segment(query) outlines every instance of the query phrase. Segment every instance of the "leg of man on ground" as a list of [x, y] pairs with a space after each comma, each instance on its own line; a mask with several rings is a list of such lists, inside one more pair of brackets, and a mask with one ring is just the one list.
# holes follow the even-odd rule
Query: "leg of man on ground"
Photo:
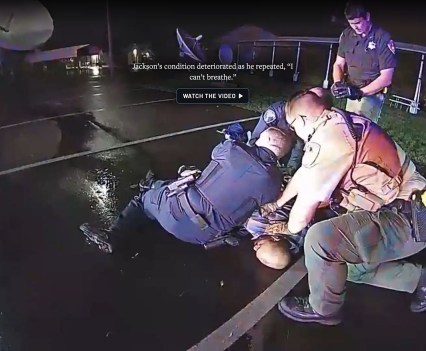
[[98, 245], [99, 249], [107, 253], [112, 253], [121, 240], [125, 232], [138, 230], [150, 219], [145, 212], [141, 200], [144, 193], [149, 190], [159, 188], [166, 182], [162, 181], [156, 181], [153, 174], [150, 170], [147, 174], [145, 179], [140, 182], [140, 191], [139, 195], [134, 197], [113, 222], [110, 227], [106, 229], [98, 228], [90, 224], [85, 223], [80, 226], [80, 229], [86, 237], [87, 240]]

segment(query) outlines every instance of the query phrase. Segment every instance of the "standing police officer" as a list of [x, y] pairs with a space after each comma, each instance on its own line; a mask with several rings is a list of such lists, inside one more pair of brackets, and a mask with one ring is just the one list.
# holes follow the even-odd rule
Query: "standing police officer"
[[[345, 9], [345, 16], [350, 26], [342, 32], [339, 41], [339, 45], [336, 60], [333, 66], [333, 77], [334, 83], [330, 89], [336, 98], [347, 98], [346, 110], [366, 116], [377, 123], [380, 116], [386, 93], [392, 83], [394, 72], [397, 65], [395, 46], [390, 34], [381, 28], [372, 24], [369, 12], [361, 5], [348, 3]], [[345, 80], [345, 65], [347, 69], [347, 77]]]
[[[299, 232], [311, 222], [318, 207], [332, 199], [348, 210], [347, 214], [316, 223], [309, 228], [305, 237], [304, 248], [310, 294], [306, 297], [286, 297], [280, 301], [278, 308], [286, 317], [303, 322], [315, 322], [328, 325], [340, 324], [342, 318], [341, 314], [345, 296], [345, 285], [347, 278], [353, 281], [411, 293], [416, 292], [410, 307], [413, 312], [426, 311], [426, 268], [401, 260], [417, 253], [426, 248], [426, 237], [420, 237], [416, 227], [418, 202], [413, 209], [410, 201], [412, 194], [426, 189], [426, 179], [421, 176], [403, 150], [377, 125], [367, 118], [336, 109], [328, 110], [317, 96], [306, 90], [294, 95], [286, 104], [286, 114], [289, 124], [306, 143], [302, 166], [295, 174], [277, 202], [265, 206], [266, 210], [275, 211], [297, 195], [287, 223], [273, 224], [267, 229], [267, 233], [286, 235]], [[421, 217], [426, 215], [423, 206]]]
[[291, 146], [288, 134], [276, 128], [270, 128], [262, 133], [254, 146], [249, 146], [241, 142], [227, 140], [215, 147], [211, 156], [212, 160], [203, 172], [197, 171], [187, 172], [182, 179], [173, 182], [155, 181], [151, 179], [143, 184], [140, 195], [134, 198], [121, 213], [113, 225], [108, 230], [98, 229], [88, 224], [81, 225], [80, 229], [87, 238], [98, 245], [100, 249], [111, 254], [119, 243], [124, 231], [141, 229], [148, 219], [155, 220], [167, 231], [180, 240], [195, 244], [205, 244], [215, 238], [243, 225], [256, 209], [265, 204], [276, 200], [281, 195], [282, 176], [277, 166], [277, 160], [287, 154]]

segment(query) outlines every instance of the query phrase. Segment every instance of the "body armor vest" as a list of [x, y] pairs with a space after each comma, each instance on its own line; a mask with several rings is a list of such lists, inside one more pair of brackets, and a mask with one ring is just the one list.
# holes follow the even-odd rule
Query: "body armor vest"
[[[248, 219], [259, 206], [265, 203], [262, 199], [271, 199], [278, 198], [280, 194], [281, 180], [281, 176], [276, 164], [276, 160], [271, 157], [270, 162], [262, 162], [256, 155], [252, 155], [256, 147], [252, 147], [239, 143], [233, 143], [224, 159], [216, 160], [212, 160], [195, 183], [195, 187], [198, 191], [212, 206], [215, 211], [233, 226], [240, 226]], [[205, 216], [208, 221], [209, 214], [206, 212]]]
[[350, 210], [359, 207], [371, 211], [375, 211], [382, 206], [391, 202], [397, 197], [403, 179], [404, 167], [408, 166], [409, 159], [403, 160], [404, 164], [402, 165], [395, 142], [376, 124], [371, 121], [368, 118], [333, 108], [333, 109], [343, 116], [355, 141], [355, 153], [352, 166], [340, 182], [337, 189], [337, 197], [343, 200], [340, 205]]

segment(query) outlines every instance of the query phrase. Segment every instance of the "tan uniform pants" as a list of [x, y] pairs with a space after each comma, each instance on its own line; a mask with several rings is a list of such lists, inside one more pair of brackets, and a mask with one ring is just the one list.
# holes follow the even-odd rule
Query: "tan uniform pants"
[[347, 99], [346, 106], [347, 111], [362, 115], [368, 118], [376, 123], [380, 120], [381, 112], [385, 99], [385, 95], [381, 93], [369, 96], [363, 97], [360, 101]]
[[343, 306], [346, 290], [345, 286], [347, 279], [354, 282], [363, 283], [400, 291], [413, 292], [417, 287], [421, 273], [421, 267], [401, 260], [417, 253], [426, 247], [426, 243], [415, 242], [411, 235], [411, 227], [405, 216], [395, 213], [385, 208], [375, 213], [360, 211], [350, 213], [314, 224], [308, 231], [304, 242], [305, 261], [308, 272], [308, 279], [310, 290], [309, 300], [314, 310], [321, 315], [328, 315], [336, 312]]

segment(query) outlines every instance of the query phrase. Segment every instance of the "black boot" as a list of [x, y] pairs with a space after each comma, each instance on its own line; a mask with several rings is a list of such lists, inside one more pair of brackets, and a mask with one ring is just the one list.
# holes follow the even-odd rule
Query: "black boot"
[[139, 183], [140, 192], [142, 193], [152, 188], [153, 184], [155, 181], [155, 176], [151, 169], [147, 173], [144, 180], [143, 178]]
[[99, 229], [87, 223], [85, 223], [80, 226], [80, 229], [86, 237], [86, 240], [90, 242], [90, 243], [94, 243], [98, 246], [100, 250], [106, 253], [113, 253], [113, 244], [111, 238], [111, 230]]
[[422, 273], [417, 288], [414, 293], [414, 297], [411, 303], [410, 308], [412, 312], [422, 312], [426, 311], [426, 270], [425, 266], [422, 270]]
[[323, 316], [314, 311], [311, 305], [310, 305], [308, 297], [285, 297], [278, 303], [278, 307], [279, 311], [287, 317], [293, 320], [301, 322], [314, 322], [326, 325], [336, 325], [341, 323], [342, 317], [340, 313], [335, 314], [327, 316]]

